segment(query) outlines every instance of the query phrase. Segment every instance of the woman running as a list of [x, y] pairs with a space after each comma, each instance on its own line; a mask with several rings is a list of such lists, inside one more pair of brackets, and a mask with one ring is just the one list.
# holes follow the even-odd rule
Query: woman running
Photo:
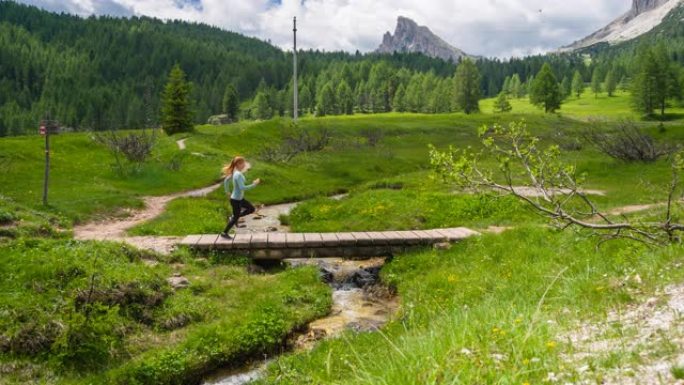
[[230, 201], [232, 209], [232, 216], [229, 217], [228, 222], [224, 230], [221, 234], [222, 238], [231, 239], [229, 232], [237, 223], [240, 217], [246, 216], [255, 212], [254, 206], [244, 198], [244, 192], [253, 188], [261, 183], [261, 179], [257, 179], [251, 184], [246, 186], [246, 180], [243, 172], [246, 169], [247, 163], [243, 157], [237, 156], [230, 163], [223, 168], [223, 173], [225, 177], [224, 182], [224, 189], [227, 195], [230, 191], [230, 182], [232, 179], [233, 188], [230, 197]]

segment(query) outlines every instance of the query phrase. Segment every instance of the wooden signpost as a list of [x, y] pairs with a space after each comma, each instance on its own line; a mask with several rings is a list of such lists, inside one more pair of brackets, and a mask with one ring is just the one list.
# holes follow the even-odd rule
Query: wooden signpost
[[49, 183], [50, 161], [50, 135], [55, 135], [59, 133], [59, 127], [58, 122], [49, 119], [41, 120], [39, 133], [45, 137], [45, 166], [44, 175], [43, 198], [43, 205], [48, 206], [48, 189]]

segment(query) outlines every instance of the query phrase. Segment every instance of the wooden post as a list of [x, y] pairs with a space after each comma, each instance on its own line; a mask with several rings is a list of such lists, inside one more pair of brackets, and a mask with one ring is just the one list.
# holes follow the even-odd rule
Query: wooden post
[[46, 206], [48, 205], [48, 189], [49, 183], [50, 161], [50, 135], [51, 127], [49, 127], [49, 122], [46, 122], [45, 126], [45, 166], [44, 175], [43, 198], [43, 205]]
[[296, 37], [297, 31], [296, 20], [295, 16], [293, 22], [294, 27], [293, 28], [294, 38], [293, 61], [293, 91], [294, 95], [293, 100], [293, 120], [296, 122], [298, 118], [298, 87], [297, 54], [297, 42]]

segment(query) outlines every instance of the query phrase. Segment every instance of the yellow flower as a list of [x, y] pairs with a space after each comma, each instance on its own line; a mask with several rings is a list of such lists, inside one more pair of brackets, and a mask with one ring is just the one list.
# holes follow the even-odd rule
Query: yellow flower
[[546, 344], [547, 348], [552, 349], [556, 347], [557, 343], [554, 341], [548, 341]]
[[525, 365], [528, 365], [530, 362], [530, 360], [526, 358], [527, 359], [525, 359], [521, 362]]
[[525, 382], [521, 385], [530, 385], [530, 383], [529, 382]]
[[458, 279], [456, 275], [452, 274], [450, 275], [449, 275], [447, 279], [449, 283], [455, 283]]
[[523, 319], [522, 321], [522, 318], [519, 317], [515, 319], [515, 323], [518, 324], [522, 323]]

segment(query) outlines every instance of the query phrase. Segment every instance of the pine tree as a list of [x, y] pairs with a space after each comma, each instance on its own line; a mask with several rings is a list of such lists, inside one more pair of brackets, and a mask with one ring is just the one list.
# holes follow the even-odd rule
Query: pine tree
[[573, 76], [572, 85], [572, 90], [577, 98], [580, 98], [585, 89], [585, 85], [582, 76], [579, 71], [576, 71]]
[[591, 89], [595, 96], [596, 99], [598, 96], [602, 91], [602, 83], [600, 75], [598, 68], [594, 69], [592, 76], [591, 87]]
[[563, 99], [567, 99], [572, 93], [572, 85], [570, 79], [566, 76], [565, 75], [561, 83], [561, 91]]
[[403, 84], [400, 84], [396, 92], [395, 93], [392, 105], [393, 111], [398, 112], [406, 112], [406, 101], [405, 103], [406, 95], [406, 90]]
[[228, 117], [231, 122], [235, 122], [238, 120], [239, 106], [239, 101], [237, 91], [233, 84], [229, 84], [226, 88], [224, 93], [222, 105], [222, 110]]
[[193, 114], [190, 104], [190, 100], [191, 86], [186, 80], [185, 74], [179, 65], [175, 65], [171, 71], [166, 85], [162, 95], [161, 124], [164, 131], [170, 135], [182, 132], [189, 132], [193, 131]]
[[298, 106], [302, 115], [306, 114], [310, 112], [312, 103], [312, 97], [311, 92], [308, 86], [304, 84], [301, 88], [299, 95], [299, 102]]
[[339, 113], [348, 115], [352, 115], [354, 112], [354, 98], [351, 89], [346, 81], [342, 80], [337, 89], [337, 94], [336, 101], [338, 106], [337, 109]]
[[467, 114], [475, 112], [479, 112], [479, 101], [481, 96], [480, 83], [480, 75], [478, 69], [470, 59], [466, 58], [461, 62], [456, 71], [454, 82], [454, 103], [457, 108]]
[[611, 69], [606, 75], [604, 83], [605, 90], [610, 98], [613, 96], [617, 88], [617, 82], [613, 71]]
[[557, 79], [548, 63], [545, 63], [540, 71], [535, 78], [530, 95], [530, 100], [532, 104], [542, 107], [546, 113], [550, 113], [554, 112], [560, 108], [562, 101], [559, 85]]
[[335, 93], [332, 86], [332, 82], [327, 82], [323, 87], [318, 94], [318, 99], [316, 107], [316, 112], [317, 116], [321, 116], [332, 115], [335, 113]]
[[494, 104], [494, 112], [505, 113], [505, 112], [509, 112], [513, 109], [508, 99], [507, 95], [503, 92], [501, 92], [497, 98]]
[[667, 104], [667, 100], [671, 97], [676, 97], [679, 91], [679, 86], [678, 77], [672, 65], [666, 49], [664, 45], [660, 45], [653, 49], [645, 46], [640, 48], [637, 55], [638, 71], [632, 82], [632, 101], [635, 110], [646, 115], [652, 115], [656, 109], [660, 110], [661, 116], [664, 116]]
[[510, 84], [510, 95], [515, 98], [521, 98], [523, 95], [523, 90], [522, 83], [520, 79], [520, 76], [516, 73], [511, 77]]
[[252, 116], [256, 119], [262, 120], [266, 120], [271, 119], [273, 115], [273, 111], [270, 104], [267, 92], [263, 91], [259, 91], [255, 97], [252, 107]]
[[503, 83], [502, 88], [502, 92], [509, 94], [511, 93], [511, 78], [510, 76], [506, 76]]

